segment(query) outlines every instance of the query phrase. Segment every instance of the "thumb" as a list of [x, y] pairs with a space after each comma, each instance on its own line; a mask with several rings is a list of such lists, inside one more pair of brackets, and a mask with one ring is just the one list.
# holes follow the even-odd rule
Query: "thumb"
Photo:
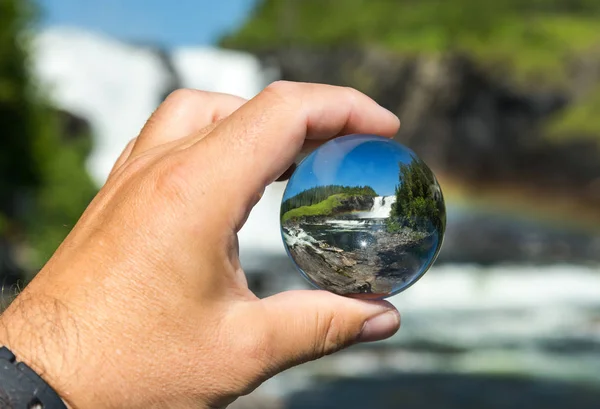
[[269, 367], [282, 371], [296, 365], [328, 355], [356, 343], [381, 340], [396, 334], [400, 325], [400, 315], [393, 305], [386, 301], [365, 301], [343, 297], [324, 291], [289, 291], [259, 301], [261, 318], [264, 327], [260, 327], [265, 333], [268, 353]]

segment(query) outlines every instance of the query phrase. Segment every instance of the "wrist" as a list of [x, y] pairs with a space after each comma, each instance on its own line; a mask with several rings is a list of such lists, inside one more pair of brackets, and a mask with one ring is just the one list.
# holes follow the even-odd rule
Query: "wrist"
[[[107, 306], [107, 296], [95, 287], [92, 296], [83, 298], [82, 294], [90, 294], [90, 289], [77, 286], [77, 294], [70, 294], [62, 299], [79, 300], [76, 305], [65, 303], [46, 281], [44, 274], [40, 273], [32, 283], [20, 294], [0, 317], [0, 346], [5, 346], [13, 352], [19, 361], [27, 365], [55, 390], [69, 409], [108, 409], [125, 408], [132, 409], [153, 407], [158, 402], [164, 400], [164, 407], [191, 407], [188, 398], [179, 396], [171, 391], [160, 391], [160, 383], [148, 384], [146, 375], [153, 372], [151, 350], [146, 348], [139, 350], [137, 344], [131, 344], [132, 332], [139, 331], [132, 323], [124, 331], [122, 326], [113, 326], [120, 320]], [[62, 293], [76, 291], [72, 288], [64, 287]], [[197, 400], [193, 406], [199, 408]]]
[[[80, 330], [82, 323], [76, 321], [70, 314], [66, 306], [56, 300], [36, 294], [34, 300], [26, 291], [19, 295], [0, 317], [0, 345], [5, 346], [16, 356], [17, 361], [22, 362], [28, 366], [48, 384], [59, 396], [69, 409], [92, 407], [103, 408], [103, 401], [95, 401], [94, 394], [89, 393], [91, 386], [96, 384], [87, 383], [87, 371], [82, 371], [82, 362], [91, 363], [86, 359], [87, 353], [82, 347]], [[87, 389], [88, 393], [83, 392]]]
[[3, 406], [7, 405], [12, 408], [23, 407], [31, 408], [36, 407], [41, 407], [49, 409], [68, 409], [66, 405], [53, 388], [48, 385], [39, 375], [23, 362], [19, 362], [14, 354], [3, 345], [0, 349], [0, 402]]

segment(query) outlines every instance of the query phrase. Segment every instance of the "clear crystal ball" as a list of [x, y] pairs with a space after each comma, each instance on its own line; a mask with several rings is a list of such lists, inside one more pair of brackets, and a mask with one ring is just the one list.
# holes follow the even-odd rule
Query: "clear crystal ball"
[[416, 282], [433, 264], [441, 248], [446, 224], [445, 204], [440, 187], [432, 171], [413, 151], [393, 140], [375, 135], [351, 135], [331, 140], [313, 152], [301, 162], [289, 180], [281, 205], [281, 231], [286, 250], [300, 272], [315, 287], [341, 295], [366, 299], [381, 299], [401, 292]]

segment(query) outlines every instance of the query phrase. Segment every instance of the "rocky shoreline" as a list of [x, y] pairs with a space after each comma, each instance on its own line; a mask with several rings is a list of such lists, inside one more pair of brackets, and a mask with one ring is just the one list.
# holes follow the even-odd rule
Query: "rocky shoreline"
[[397, 233], [389, 233], [385, 231], [376, 231], [370, 232], [377, 244], [376, 248], [370, 244], [352, 251], [346, 251], [322, 241], [317, 240], [306, 234], [300, 225], [286, 226], [288, 237], [303, 237], [303, 240], [288, 240], [288, 250], [296, 262], [314, 284], [341, 295], [355, 295], [364, 298], [376, 298], [394, 291], [399, 285], [409, 282], [419, 271], [424, 261], [418, 256], [420, 248], [430, 248], [431, 235], [416, 239], [416, 234], [408, 229], [403, 230]]

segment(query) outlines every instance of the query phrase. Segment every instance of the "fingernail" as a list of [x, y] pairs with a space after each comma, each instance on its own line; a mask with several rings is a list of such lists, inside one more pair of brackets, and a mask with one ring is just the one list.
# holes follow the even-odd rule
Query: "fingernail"
[[388, 338], [393, 335], [398, 331], [400, 324], [400, 317], [397, 311], [389, 311], [373, 317], [366, 321], [360, 334], [357, 340], [360, 343], [378, 341]]

